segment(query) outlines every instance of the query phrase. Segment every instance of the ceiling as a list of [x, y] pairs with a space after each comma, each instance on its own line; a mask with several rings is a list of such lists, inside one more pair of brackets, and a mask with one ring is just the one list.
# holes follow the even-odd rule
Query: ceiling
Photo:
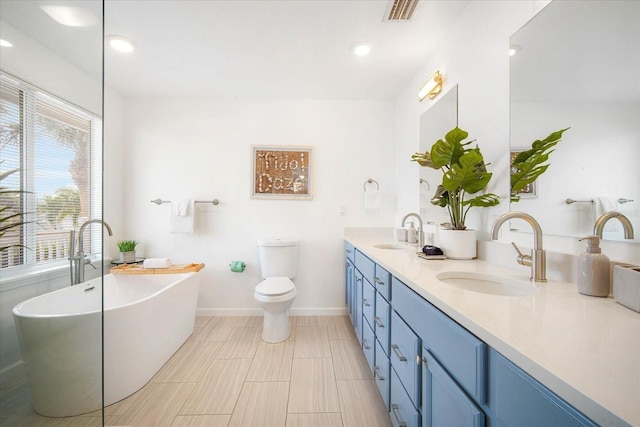
[[[421, 0], [410, 22], [385, 22], [384, 18], [390, 4], [385, 0], [236, 0], [232, 1], [214, 0], [105, 0], [105, 35], [115, 34], [129, 37], [136, 45], [136, 51], [128, 56], [105, 49], [105, 83], [125, 96], [187, 96], [231, 98], [376, 99], [393, 99], [427, 60], [470, 1]], [[80, 5], [81, 1], [0, 0], [2, 18], [28, 35], [94, 75], [100, 75], [100, 64], [83, 64], [83, 52], [94, 47], [86, 46], [88, 28], [62, 27], [38, 8], [42, 4], [62, 3]], [[364, 40], [373, 43], [373, 50], [368, 57], [357, 57], [349, 50], [355, 42]], [[100, 0], [83, 0], [82, 4], [100, 13]]]

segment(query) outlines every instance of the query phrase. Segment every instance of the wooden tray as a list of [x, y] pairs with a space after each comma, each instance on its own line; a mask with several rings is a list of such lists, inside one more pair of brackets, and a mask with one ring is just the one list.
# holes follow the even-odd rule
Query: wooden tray
[[132, 275], [137, 274], [176, 274], [190, 272], [198, 272], [206, 265], [203, 263], [198, 264], [194, 263], [186, 264], [172, 265], [167, 268], [157, 268], [149, 269], [151, 268], [144, 269], [142, 264], [124, 264], [111, 268], [110, 272], [113, 274], [128, 274]]

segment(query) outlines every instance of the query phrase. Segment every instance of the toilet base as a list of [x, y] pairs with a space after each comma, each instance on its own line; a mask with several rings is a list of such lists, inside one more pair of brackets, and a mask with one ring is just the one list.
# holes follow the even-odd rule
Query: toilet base
[[263, 325], [262, 340], [268, 343], [278, 343], [287, 340], [290, 335], [290, 323], [287, 311], [283, 313], [270, 313], [266, 311], [264, 312]]

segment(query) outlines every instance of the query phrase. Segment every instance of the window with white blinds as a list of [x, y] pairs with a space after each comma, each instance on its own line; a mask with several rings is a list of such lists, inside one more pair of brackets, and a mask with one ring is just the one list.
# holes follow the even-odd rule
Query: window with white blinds
[[[76, 107], [12, 77], [0, 74], [0, 171], [2, 175], [0, 198], [2, 233], [0, 237], [0, 268], [5, 268], [64, 259], [70, 255], [69, 231], [78, 228], [87, 219], [100, 217], [102, 209], [101, 138], [102, 132], [100, 119]], [[101, 229], [88, 227], [84, 239], [84, 252], [88, 254], [101, 252]]]

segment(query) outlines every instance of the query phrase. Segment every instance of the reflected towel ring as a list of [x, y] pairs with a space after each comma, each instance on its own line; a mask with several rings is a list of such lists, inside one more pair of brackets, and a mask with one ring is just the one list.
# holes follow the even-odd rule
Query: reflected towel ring
[[370, 178], [366, 181], [365, 182], [363, 187], [365, 192], [367, 191], [367, 184], [371, 184], [375, 183], [376, 187], [376, 191], [379, 191], [379, 185], [377, 181], [373, 179]]
[[428, 181], [424, 179], [420, 178], [420, 184], [427, 184], [427, 190], [430, 190], [430, 185]]

